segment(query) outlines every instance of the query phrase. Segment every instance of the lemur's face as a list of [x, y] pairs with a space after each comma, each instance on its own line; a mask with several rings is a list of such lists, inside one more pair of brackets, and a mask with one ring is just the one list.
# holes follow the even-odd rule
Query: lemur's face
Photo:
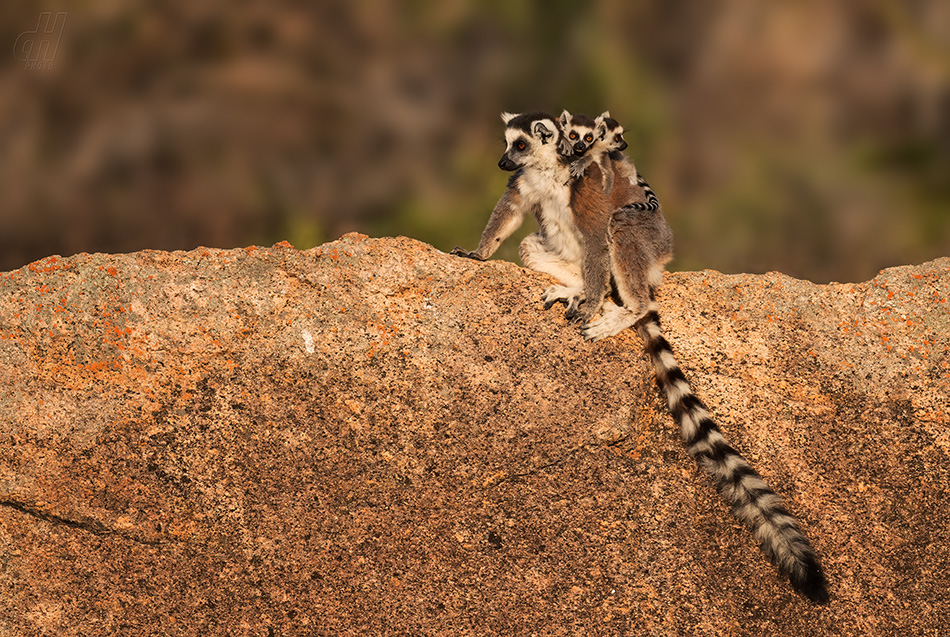
[[578, 157], [583, 155], [590, 147], [593, 143], [595, 138], [593, 128], [590, 127], [577, 125], [578, 126], [572, 126], [565, 132], [566, 144], [562, 144], [562, 150], [569, 148], [571, 154]]
[[581, 114], [572, 115], [565, 109], [559, 120], [562, 136], [558, 149], [561, 155], [570, 158], [578, 158], [584, 155], [594, 143], [597, 137], [597, 123], [588, 116]]
[[553, 118], [542, 114], [513, 115], [505, 113], [502, 117], [506, 124], [505, 136], [506, 150], [497, 164], [502, 170], [513, 171], [523, 167], [539, 165], [556, 160], [556, 150], [559, 137], [559, 130]]
[[[614, 120], [607, 120], [607, 125], [605, 141], [607, 142], [608, 151], [622, 151], [626, 149], [628, 145], [623, 136], [624, 131], [622, 126]], [[611, 127], [609, 122], [613, 122], [615, 126]]]

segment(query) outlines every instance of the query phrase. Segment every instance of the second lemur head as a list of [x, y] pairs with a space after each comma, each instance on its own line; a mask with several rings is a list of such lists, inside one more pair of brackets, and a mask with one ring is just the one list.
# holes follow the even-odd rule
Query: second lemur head
[[603, 136], [602, 138], [606, 146], [606, 151], [611, 153], [615, 152], [619, 153], [626, 149], [628, 145], [623, 136], [624, 130], [617, 120], [611, 118], [609, 112], [605, 111], [596, 120], [601, 122], [604, 128]]
[[558, 120], [562, 133], [562, 137], [558, 149], [562, 156], [577, 158], [583, 156], [595, 141], [598, 136], [598, 126], [595, 120], [584, 114], [572, 114], [565, 109]]
[[537, 167], [554, 165], [559, 161], [558, 152], [561, 132], [554, 118], [546, 113], [536, 112], [523, 114], [502, 113], [502, 119], [506, 126], [505, 132], [506, 150], [497, 165], [502, 169], [508, 171], [514, 171], [524, 167]]

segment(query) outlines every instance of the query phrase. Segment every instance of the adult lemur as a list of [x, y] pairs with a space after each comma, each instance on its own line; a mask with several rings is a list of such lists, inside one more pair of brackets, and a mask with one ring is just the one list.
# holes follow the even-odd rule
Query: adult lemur
[[482, 234], [478, 248], [472, 253], [456, 247], [452, 254], [482, 260], [489, 258], [530, 212], [536, 216], [540, 230], [523, 240], [519, 251], [526, 266], [552, 275], [563, 284], [549, 288], [543, 296], [547, 307], [558, 301], [565, 301], [569, 318], [581, 321], [584, 338], [598, 340], [635, 325], [654, 366], [657, 379], [689, 452], [712, 477], [719, 491], [739, 520], [748, 525], [766, 554], [799, 593], [820, 604], [828, 599], [825, 577], [814, 551], [779, 498], [741, 455], [729, 445], [702, 402], [693, 392], [662, 333], [653, 293], [672, 254], [672, 236], [655, 196], [621, 152], [626, 147], [621, 126], [606, 113], [595, 120], [564, 112], [558, 121], [546, 113], [503, 114], [507, 147], [498, 166], [513, 173]]

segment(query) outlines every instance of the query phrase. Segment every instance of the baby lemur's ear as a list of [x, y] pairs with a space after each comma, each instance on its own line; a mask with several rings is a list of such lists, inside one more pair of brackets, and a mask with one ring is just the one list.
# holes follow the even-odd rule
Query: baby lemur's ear
[[595, 129], [594, 133], [596, 138], [599, 140], [604, 140], [607, 133], [607, 129], [605, 121], [609, 116], [609, 112], [605, 111], [595, 119]]
[[513, 114], [508, 112], [505, 112], [501, 113], [501, 118], [503, 122], [503, 123], [507, 125], [510, 121], [516, 117], [517, 117], [517, 114]]
[[568, 110], [564, 109], [561, 114], [559, 120], [559, 124], [563, 127], [567, 127], [571, 119], [571, 115]]

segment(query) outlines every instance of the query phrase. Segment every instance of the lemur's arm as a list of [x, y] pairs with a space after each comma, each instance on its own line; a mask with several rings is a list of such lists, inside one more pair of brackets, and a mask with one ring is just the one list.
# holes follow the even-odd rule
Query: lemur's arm
[[595, 158], [589, 154], [588, 154], [570, 163], [570, 173], [571, 181], [577, 180], [583, 176], [590, 164], [594, 162]]
[[492, 256], [504, 240], [520, 227], [526, 212], [523, 199], [515, 186], [510, 185], [496, 205], [483, 231], [478, 247], [473, 252], [457, 247], [450, 252], [454, 255], [481, 261], [486, 260]]

